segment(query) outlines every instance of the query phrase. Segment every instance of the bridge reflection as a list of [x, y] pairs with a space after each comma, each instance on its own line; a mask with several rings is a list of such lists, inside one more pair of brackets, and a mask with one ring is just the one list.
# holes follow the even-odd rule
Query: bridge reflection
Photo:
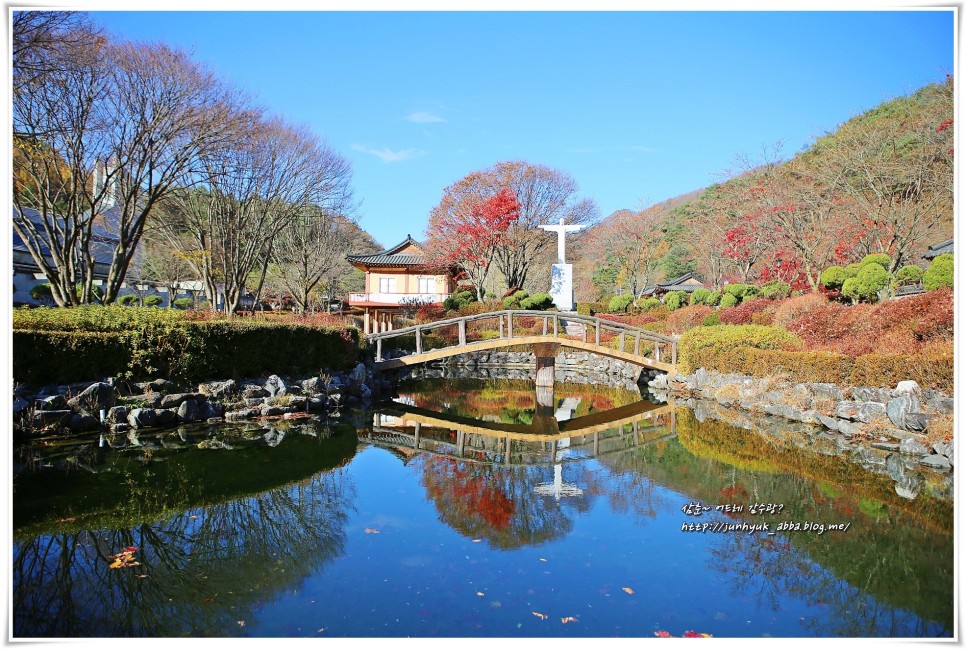
[[531, 424], [516, 424], [481, 420], [438, 412], [403, 403], [394, 403], [381, 408], [373, 417], [372, 429], [365, 434], [366, 441], [404, 453], [422, 452], [459, 458], [463, 460], [511, 466], [551, 465], [619, 452], [673, 438], [675, 434], [675, 407], [673, 402], [657, 404], [642, 400], [631, 404], [562, 421], [550, 415], [538, 413]]

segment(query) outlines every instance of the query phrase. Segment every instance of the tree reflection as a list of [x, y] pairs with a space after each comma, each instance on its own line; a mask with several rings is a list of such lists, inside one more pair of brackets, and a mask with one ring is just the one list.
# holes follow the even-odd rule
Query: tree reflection
[[564, 511], [564, 502], [582, 510], [589, 507], [588, 498], [582, 497], [559, 501], [551, 496], [541, 496], [534, 491], [535, 485], [552, 479], [552, 467], [516, 466], [507, 467], [496, 464], [465, 461], [449, 457], [421, 453], [413, 465], [422, 472], [421, 481], [444, 523], [468, 537], [486, 539], [493, 548], [508, 549], [541, 544], [565, 535], [573, 529], [573, 522]]
[[[37, 536], [15, 544], [13, 568], [13, 636], [91, 637], [106, 636], [222, 636], [244, 633], [240, 624], [258, 603], [295, 585], [343, 553], [345, 541], [344, 527], [354, 495], [343, 470], [316, 475], [296, 485], [185, 512], [167, 520], [124, 529]], [[137, 546], [138, 567], [110, 570], [109, 557], [125, 546]]]

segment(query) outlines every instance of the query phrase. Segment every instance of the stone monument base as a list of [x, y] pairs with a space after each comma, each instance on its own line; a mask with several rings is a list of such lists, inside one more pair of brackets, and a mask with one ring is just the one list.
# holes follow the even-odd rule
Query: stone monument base
[[553, 264], [551, 271], [551, 281], [549, 293], [559, 311], [574, 311], [573, 273], [571, 264]]

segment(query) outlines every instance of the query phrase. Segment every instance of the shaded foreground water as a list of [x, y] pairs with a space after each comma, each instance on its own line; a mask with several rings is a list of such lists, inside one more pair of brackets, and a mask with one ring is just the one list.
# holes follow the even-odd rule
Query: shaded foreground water
[[[648, 401], [629, 391], [557, 386], [552, 415], [535, 407], [532, 384], [505, 381], [477, 384], [425, 381], [402, 390], [397, 403], [374, 412], [345, 413], [337, 420], [300, 419], [188, 428], [129, 437], [46, 440], [17, 449], [14, 485], [13, 637], [171, 636], [388, 637], [414, 636], [565, 637], [647, 637], [693, 633], [726, 636], [949, 637], [953, 631], [953, 505], [928, 480], [914, 501], [900, 498], [888, 476], [867, 472], [844, 456], [816, 453], [807, 435], [774, 435], [696, 419], [691, 410]], [[110, 567], [127, 548], [128, 562]]]

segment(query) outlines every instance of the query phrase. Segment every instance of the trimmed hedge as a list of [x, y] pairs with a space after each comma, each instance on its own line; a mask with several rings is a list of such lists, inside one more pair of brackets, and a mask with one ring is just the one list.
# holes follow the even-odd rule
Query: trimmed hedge
[[681, 336], [678, 347], [679, 372], [690, 374], [700, 367], [726, 372], [738, 372], [738, 369], [723, 369], [729, 367], [730, 355], [738, 349], [749, 348], [796, 351], [803, 349], [803, 343], [797, 336], [781, 328], [756, 325], [722, 325], [713, 327], [697, 327], [689, 330]]
[[93, 332], [32, 331], [20, 329], [13, 332], [14, 380], [30, 384], [59, 383], [98, 379], [107, 376], [119, 376], [140, 380], [162, 377], [176, 381], [189, 382], [222, 378], [241, 378], [273, 373], [296, 373], [343, 369], [358, 361], [359, 332], [355, 329], [330, 329], [290, 323], [243, 322], [225, 320], [144, 325], [127, 331]]

